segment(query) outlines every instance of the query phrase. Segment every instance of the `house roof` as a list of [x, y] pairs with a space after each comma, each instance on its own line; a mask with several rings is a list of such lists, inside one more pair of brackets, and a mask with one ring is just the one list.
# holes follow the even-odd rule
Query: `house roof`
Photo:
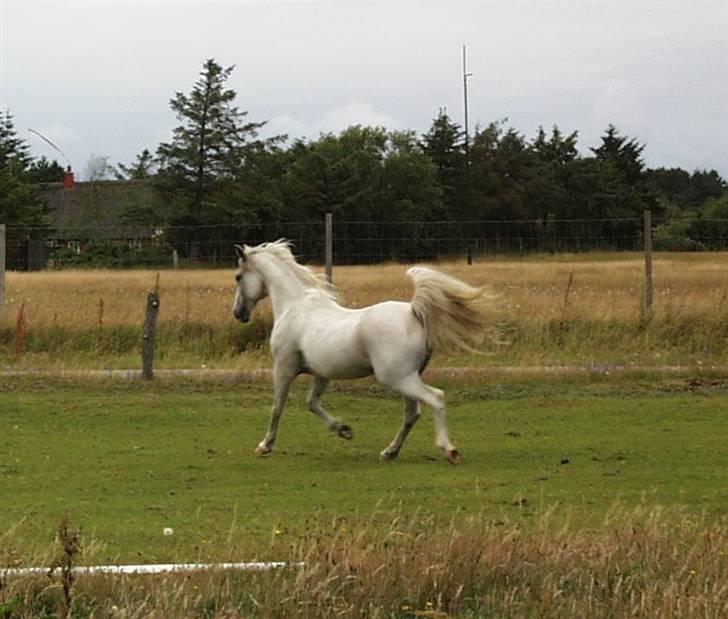
[[148, 238], [153, 235], [153, 227], [127, 225], [124, 217], [134, 210], [156, 204], [160, 201], [156, 192], [147, 179], [138, 180], [75, 182], [71, 188], [65, 188], [62, 182], [38, 184], [37, 192], [48, 202], [52, 231], [49, 238], [78, 239], [94, 238], [113, 239]]

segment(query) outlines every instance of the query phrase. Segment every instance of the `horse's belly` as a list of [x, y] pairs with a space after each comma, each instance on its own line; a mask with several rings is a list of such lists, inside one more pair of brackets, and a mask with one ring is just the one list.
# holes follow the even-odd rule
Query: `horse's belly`
[[368, 359], [359, 355], [351, 355], [352, 350], [331, 349], [327, 350], [303, 351], [303, 364], [310, 373], [331, 379], [350, 379], [359, 378], [371, 375], [373, 371]]
[[311, 374], [334, 380], [341, 380], [356, 379], [370, 376], [374, 373], [371, 367], [358, 366], [352, 365], [347, 366], [327, 364], [329, 363], [319, 364], [313, 363], [306, 366], [305, 371]]
[[371, 375], [373, 372], [369, 358], [355, 333], [355, 329], [347, 328], [338, 328], [335, 324], [328, 327], [316, 330], [304, 339], [301, 352], [306, 370], [313, 374], [332, 379], [348, 379], [359, 378]]

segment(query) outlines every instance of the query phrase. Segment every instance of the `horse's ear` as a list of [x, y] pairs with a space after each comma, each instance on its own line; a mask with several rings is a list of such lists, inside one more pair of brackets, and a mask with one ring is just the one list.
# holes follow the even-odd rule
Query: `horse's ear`
[[243, 246], [236, 244], [234, 245], [236, 257], [242, 260], [242, 261], [246, 261], [246, 259], [245, 250]]

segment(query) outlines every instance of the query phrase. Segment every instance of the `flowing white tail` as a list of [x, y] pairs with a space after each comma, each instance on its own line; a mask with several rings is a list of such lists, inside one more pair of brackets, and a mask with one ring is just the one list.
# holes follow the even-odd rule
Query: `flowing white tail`
[[410, 303], [413, 311], [425, 328], [429, 350], [448, 353], [460, 350], [477, 351], [477, 347], [491, 332], [494, 326], [489, 315], [493, 308], [494, 295], [485, 287], [473, 287], [453, 277], [429, 268], [417, 266], [409, 269], [407, 273], [413, 280], [415, 288], [414, 295]]

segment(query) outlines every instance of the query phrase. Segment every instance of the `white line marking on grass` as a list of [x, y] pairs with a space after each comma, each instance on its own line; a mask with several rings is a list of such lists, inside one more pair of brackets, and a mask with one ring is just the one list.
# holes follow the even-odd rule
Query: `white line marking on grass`
[[[222, 563], [158, 564], [120, 565], [76, 566], [72, 571], [77, 574], [155, 574], [181, 572], [234, 570], [241, 571], [260, 571], [272, 569], [280, 569], [288, 567], [301, 567], [304, 563], [296, 562], [248, 562], [244, 563]], [[49, 573], [50, 568], [44, 567], [30, 567], [26, 568], [0, 568], [0, 576], [23, 576]]]

